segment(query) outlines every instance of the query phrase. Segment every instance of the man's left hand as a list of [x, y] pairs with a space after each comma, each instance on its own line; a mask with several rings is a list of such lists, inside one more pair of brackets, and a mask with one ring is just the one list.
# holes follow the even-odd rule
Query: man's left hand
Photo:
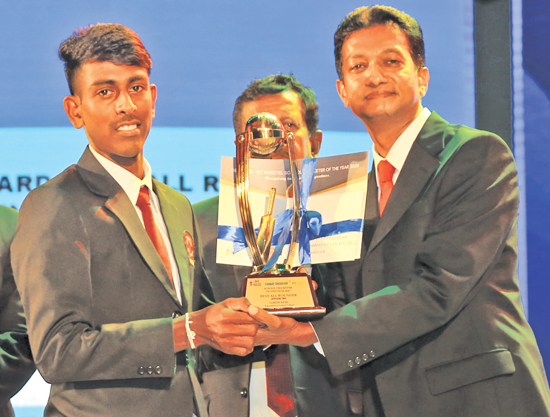
[[310, 323], [305, 323], [299, 322], [291, 318], [274, 315], [256, 306], [250, 306], [247, 313], [261, 324], [256, 335], [255, 341], [255, 345], [288, 344], [299, 346], [307, 346], [317, 342], [315, 333]]

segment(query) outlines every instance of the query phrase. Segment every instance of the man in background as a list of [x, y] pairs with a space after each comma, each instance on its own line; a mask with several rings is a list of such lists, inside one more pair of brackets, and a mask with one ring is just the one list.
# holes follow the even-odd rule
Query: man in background
[[342, 263], [343, 282], [330, 296], [343, 296], [348, 304], [311, 325], [273, 316], [253, 306], [249, 313], [268, 324], [268, 329], [258, 331], [257, 344], [284, 343], [307, 345], [319, 342], [334, 376], [359, 369], [361, 373], [364, 413], [368, 417], [438, 416], [486, 417], [550, 416], [550, 395], [541, 357], [533, 334], [524, 316], [518, 285], [516, 221], [518, 213], [517, 173], [511, 151], [499, 137], [491, 133], [451, 124], [422, 106], [430, 78], [424, 60], [424, 45], [420, 26], [413, 18], [390, 7], [374, 6], [356, 9], [343, 20], [335, 34], [335, 55], [338, 74], [337, 88], [344, 105], [363, 121], [374, 143], [374, 167], [369, 179], [361, 260]]
[[20, 390], [30, 377], [35, 369], [28, 340], [25, 318], [20, 297], [15, 285], [10, 259], [10, 246], [15, 232], [17, 220], [17, 211], [11, 208], [0, 206], [0, 417], [10, 417], [14, 415], [9, 399]]
[[[290, 347], [289, 355], [280, 352], [289, 348], [281, 345], [275, 352], [275, 357], [268, 361], [205, 373], [203, 386], [211, 417], [278, 416], [291, 417], [344, 416], [348, 415], [346, 384], [330, 375], [326, 361], [312, 346], [305, 348]], [[236, 134], [244, 133], [247, 120], [258, 113], [267, 112], [276, 116], [287, 130], [294, 134], [298, 159], [317, 157], [321, 145], [322, 133], [318, 128], [318, 108], [313, 90], [305, 87], [292, 76], [276, 75], [254, 80], [236, 100], [233, 119]], [[240, 267], [216, 263], [216, 249], [218, 230], [219, 197], [215, 197], [193, 205], [199, 226], [205, 257], [205, 271], [213, 289], [216, 301], [240, 295], [244, 277], [252, 271], [251, 267]], [[270, 407], [266, 385], [266, 366], [268, 375], [270, 367], [289, 367], [288, 361], [282, 357], [290, 358], [289, 398], [285, 405]], [[317, 294], [319, 302], [330, 311], [335, 308], [326, 297], [328, 267], [324, 265], [312, 265], [312, 277], [318, 284]], [[288, 159], [287, 147], [282, 147], [270, 156], [275, 159]]]
[[143, 147], [155, 116], [156, 86], [149, 82], [151, 58], [138, 36], [128, 28], [115, 24], [98, 24], [77, 31], [59, 47], [59, 55], [65, 63], [65, 71], [71, 94], [64, 99], [64, 108], [72, 124], [85, 130], [89, 143], [78, 163], [29, 193], [22, 206], [12, 250], [14, 272], [27, 317], [30, 343], [37, 367], [46, 381], [51, 383], [51, 392], [45, 412], [45, 416], [179, 416], [206, 415], [204, 400], [195, 371], [195, 354], [191, 349], [205, 343], [231, 354], [245, 355], [251, 352], [258, 324], [245, 313], [249, 305], [245, 299], [230, 300], [195, 311], [204, 306], [202, 291], [208, 284], [202, 280], [202, 257], [191, 205], [183, 195], [152, 178], [151, 169], [143, 154]]

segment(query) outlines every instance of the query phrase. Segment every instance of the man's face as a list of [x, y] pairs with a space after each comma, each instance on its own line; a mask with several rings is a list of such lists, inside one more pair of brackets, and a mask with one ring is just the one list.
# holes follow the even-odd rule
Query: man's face
[[[242, 107], [240, 124], [237, 133], [241, 133], [245, 131], [246, 122], [253, 116], [258, 113], [265, 112], [270, 113], [276, 116], [284, 126], [285, 129], [293, 133], [295, 140], [296, 150], [298, 159], [316, 157], [318, 153], [322, 138], [322, 132], [319, 130], [310, 135], [304, 117], [304, 110], [302, 106], [302, 102], [298, 94], [293, 91], [288, 90], [278, 94], [260, 96], [253, 101], [244, 103]], [[271, 159], [288, 159], [288, 151], [286, 146], [283, 146], [271, 155]]]
[[377, 119], [406, 124], [411, 122], [421, 109], [421, 99], [427, 91], [429, 76], [428, 68], [422, 68], [417, 71], [410, 53], [410, 46], [406, 35], [396, 26], [377, 25], [353, 32], [344, 42], [342, 50], [342, 62], [343, 80], [337, 80], [337, 88], [340, 96], [346, 107], [350, 107], [354, 114], [360, 118], [367, 124]]
[[141, 174], [143, 161], [142, 150], [150, 129], [154, 114], [156, 95], [156, 86], [150, 85], [147, 70], [138, 66], [118, 65], [109, 62], [87, 62], [78, 69], [74, 81], [75, 95], [66, 97], [64, 103], [66, 112], [76, 128], [84, 127], [91, 147], [101, 155], [127, 169], [136, 175]]

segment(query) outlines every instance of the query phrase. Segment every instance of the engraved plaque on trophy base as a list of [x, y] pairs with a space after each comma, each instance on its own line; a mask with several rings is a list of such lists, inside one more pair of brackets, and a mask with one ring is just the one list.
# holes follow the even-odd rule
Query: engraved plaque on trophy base
[[267, 272], [248, 275], [244, 279], [242, 295], [249, 300], [251, 304], [262, 308], [272, 314], [290, 317], [302, 321], [309, 320], [322, 317], [327, 311], [324, 307], [319, 306], [312, 282], [311, 278], [307, 273], [283, 271], [281, 272]]

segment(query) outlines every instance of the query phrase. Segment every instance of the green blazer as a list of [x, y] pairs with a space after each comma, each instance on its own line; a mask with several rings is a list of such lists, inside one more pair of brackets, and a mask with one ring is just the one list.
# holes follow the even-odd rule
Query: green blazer
[[29, 345], [22, 303], [14, 281], [10, 260], [10, 247], [15, 231], [17, 220], [17, 211], [11, 208], [0, 206], [0, 417], [13, 416], [13, 411], [9, 401], [12, 396], [20, 390], [35, 370]]
[[158, 197], [179, 270], [184, 297], [183, 304], [178, 301], [166, 270], [126, 194], [86, 148], [81, 160], [50, 181], [30, 192], [22, 206], [12, 250], [12, 259], [16, 280], [27, 316], [30, 343], [37, 367], [46, 381], [52, 384], [50, 397], [45, 411], [45, 416], [193, 416], [193, 393], [187, 368], [185, 352], [175, 354], [173, 350], [172, 316], [183, 314], [199, 305], [200, 289], [193, 279], [203, 273], [198, 249], [192, 260], [184, 244], [184, 233], [191, 233], [197, 250], [199, 245], [191, 206], [185, 196], [154, 180], [154, 190]]
[[512, 155], [507, 145], [494, 134], [447, 123], [433, 112], [412, 146], [386, 207], [383, 217], [379, 219], [375, 173], [370, 174], [365, 221], [363, 253], [360, 260], [341, 264], [344, 285], [333, 296], [345, 299], [348, 304], [313, 324], [322, 345], [332, 373], [338, 375], [357, 369], [361, 369], [365, 415], [371, 417], [434, 416], [487, 417], [550, 416], [550, 398], [547, 380], [533, 333], [525, 319], [518, 288], [516, 224], [518, 209], [517, 175]]

